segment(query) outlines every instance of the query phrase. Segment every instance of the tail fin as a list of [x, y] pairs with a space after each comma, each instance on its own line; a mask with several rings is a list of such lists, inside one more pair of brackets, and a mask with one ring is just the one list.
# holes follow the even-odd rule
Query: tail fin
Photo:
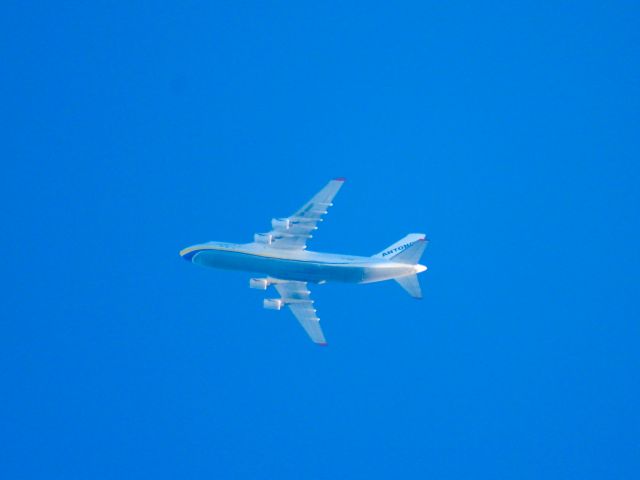
[[382, 258], [396, 262], [403, 263], [414, 264], [418, 263], [427, 243], [426, 236], [423, 234], [414, 233], [406, 236], [383, 251], [373, 256], [375, 257]]
[[407, 276], [395, 278], [394, 279], [400, 286], [408, 292], [411, 297], [418, 299], [422, 299], [422, 294], [420, 284], [418, 278], [416, 274], [412, 274]]
[[393, 279], [414, 298], [421, 299], [422, 293], [417, 274], [425, 270], [426, 266], [417, 265], [424, 251], [428, 242], [424, 234], [410, 234], [373, 257], [384, 258], [393, 262], [416, 265], [415, 272], [417, 273], [404, 276]]

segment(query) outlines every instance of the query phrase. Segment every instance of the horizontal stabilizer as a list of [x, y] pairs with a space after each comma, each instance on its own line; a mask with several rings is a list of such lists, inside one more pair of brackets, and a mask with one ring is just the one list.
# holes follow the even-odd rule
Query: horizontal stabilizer
[[422, 294], [421, 289], [417, 275], [415, 274], [406, 276], [393, 279], [405, 290], [414, 298], [418, 299], [422, 299]]

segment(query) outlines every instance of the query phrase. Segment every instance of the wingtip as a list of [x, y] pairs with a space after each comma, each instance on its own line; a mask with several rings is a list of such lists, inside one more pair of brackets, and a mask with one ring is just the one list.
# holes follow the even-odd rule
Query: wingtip
[[318, 342], [316, 343], [318, 346], [322, 346], [324, 347], [328, 346], [328, 343], [326, 342]]
[[344, 177], [339, 177], [332, 179], [336, 181], [345, 182], [346, 180], [346, 178]]

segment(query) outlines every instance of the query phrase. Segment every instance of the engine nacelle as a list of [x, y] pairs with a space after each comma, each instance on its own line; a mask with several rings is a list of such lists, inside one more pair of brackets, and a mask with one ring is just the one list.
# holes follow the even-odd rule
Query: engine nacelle
[[271, 244], [273, 240], [273, 236], [269, 234], [259, 233], [258, 233], [254, 235], [254, 242], [259, 243], [270, 245]]
[[263, 307], [266, 309], [277, 310], [281, 310], [282, 306], [283, 308], [284, 302], [280, 299], [264, 299], [263, 303]]
[[269, 285], [269, 281], [267, 279], [261, 278], [251, 278], [249, 282], [249, 284], [250, 288], [255, 289], [266, 290]]
[[271, 222], [272, 228], [275, 230], [288, 230], [291, 226], [291, 222], [289, 218], [274, 218]]

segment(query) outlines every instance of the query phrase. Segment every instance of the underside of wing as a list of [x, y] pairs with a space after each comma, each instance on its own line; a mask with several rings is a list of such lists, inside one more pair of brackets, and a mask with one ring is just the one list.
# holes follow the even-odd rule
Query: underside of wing
[[344, 183], [344, 178], [338, 178], [331, 181], [299, 210], [289, 217], [285, 218], [273, 218], [272, 223], [272, 230], [266, 233], [256, 234], [254, 238], [256, 242], [268, 244], [275, 248], [282, 249], [292, 249], [301, 250], [305, 249], [308, 239], [312, 238], [311, 232], [317, 229], [317, 224], [322, 221], [322, 217], [332, 205], [332, 201]]
[[282, 281], [276, 280], [275, 287], [281, 297], [282, 302], [289, 307], [291, 311], [313, 341], [320, 345], [327, 345], [326, 341], [320, 325], [320, 321], [313, 306], [313, 302], [310, 297], [310, 293], [306, 282], [288, 281]]
[[288, 306], [301, 325], [305, 330], [314, 343], [321, 345], [327, 345], [327, 343], [320, 325], [320, 320], [316, 315], [312, 305], [290, 304]]

